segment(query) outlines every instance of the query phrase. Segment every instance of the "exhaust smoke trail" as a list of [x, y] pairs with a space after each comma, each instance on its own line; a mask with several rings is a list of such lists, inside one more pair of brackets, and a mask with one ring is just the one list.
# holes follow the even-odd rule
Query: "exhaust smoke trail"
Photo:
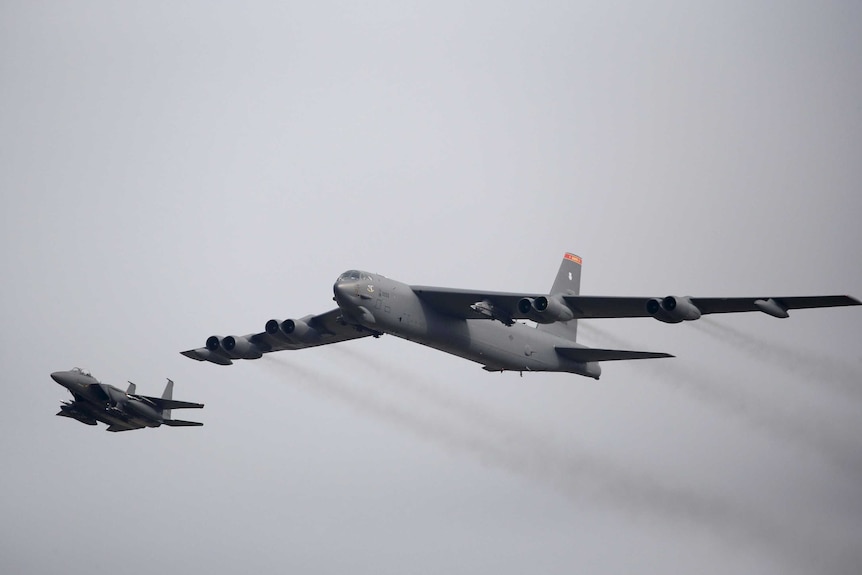
[[333, 348], [333, 352], [349, 357], [353, 361], [361, 364], [382, 376], [377, 382], [386, 385], [396, 387], [400, 393], [409, 392], [422, 400], [422, 406], [436, 408], [455, 422], [462, 425], [466, 424], [473, 429], [479, 428], [497, 442], [516, 441], [523, 438], [542, 443], [545, 439], [536, 436], [534, 432], [509, 418], [503, 418], [491, 411], [487, 407], [451, 393], [447, 393], [444, 389], [419, 375], [356, 352], [345, 346]]
[[690, 323], [694, 328], [745, 353], [746, 355], [763, 363], [778, 367], [791, 374], [803, 377], [797, 378], [808, 383], [822, 385], [858, 402], [862, 402], [862, 366], [827, 357], [804, 349], [798, 349], [785, 345], [756, 338], [743, 331], [723, 324], [711, 318], [703, 318], [699, 321]]
[[[706, 372], [688, 367], [677, 358], [659, 362], [645, 361], [639, 364], [645, 372], [652, 373], [660, 382], [668, 384], [711, 407], [723, 411], [744, 421], [750, 426], [763, 430], [771, 436], [791, 445], [803, 446], [829, 463], [856, 478], [862, 476], [862, 460], [858, 447], [837, 430], [830, 431], [831, 423], [813, 419], [809, 415], [807, 419], [781, 411], [778, 403], [765, 400], [729, 387]], [[621, 348], [632, 348], [632, 344], [591, 325], [579, 325], [583, 332]]]
[[[630, 516], [647, 522], [649, 516], [659, 515], [670, 521], [704, 529], [733, 548], [743, 545], [760, 554], [770, 548], [770, 557], [780, 557], [795, 564], [808, 563], [817, 552], [814, 536], [788, 532], [785, 525], [764, 518], [749, 509], [683, 489], [674, 488], [623, 469], [580, 450], [576, 453], [556, 447], [553, 441], [534, 431], [509, 421], [461, 398], [453, 398], [438, 390], [431, 391], [411, 375], [389, 367], [388, 372], [402, 381], [413, 381], [413, 385], [402, 388], [449, 411], [453, 421], [447, 422], [436, 416], [419, 413], [397, 398], [385, 397], [379, 392], [358, 386], [335, 376], [316, 373], [268, 354], [260, 364], [276, 375], [311, 392], [339, 402], [454, 453], [469, 455], [482, 464], [503, 470], [520, 477], [545, 483], [566, 496], [581, 501], [600, 499]], [[286, 370], [293, 372], [294, 377], [285, 378]], [[476, 430], [476, 422], [486, 430]], [[834, 551], [842, 556], [843, 548]], [[512, 426], [516, 431], [513, 443]]]

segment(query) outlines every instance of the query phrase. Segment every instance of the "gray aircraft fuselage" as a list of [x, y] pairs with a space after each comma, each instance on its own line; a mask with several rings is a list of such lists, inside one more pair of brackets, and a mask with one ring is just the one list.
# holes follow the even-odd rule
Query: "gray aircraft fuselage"
[[373, 331], [386, 333], [482, 364], [489, 371], [546, 371], [569, 372], [598, 379], [602, 370], [597, 362], [577, 362], [567, 359], [556, 352], [555, 346], [571, 347], [579, 345], [550, 333], [519, 323], [508, 326], [500, 322], [483, 319], [465, 319], [444, 315], [433, 309], [420, 299], [408, 285], [379, 275], [361, 272], [352, 277], [347, 271], [333, 284], [334, 298], [346, 319]]
[[405, 284], [382, 276], [354, 269], [342, 273], [332, 285], [337, 308], [293, 319], [269, 319], [262, 332], [243, 335], [209, 335], [203, 347], [181, 351], [188, 358], [224, 366], [232, 365], [235, 360], [255, 360], [270, 352], [302, 349], [388, 333], [481, 364], [487, 371], [509, 371], [568, 372], [598, 379], [601, 373], [600, 362], [608, 361], [669, 358], [674, 356], [663, 352], [593, 348], [576, 343], [579, 320], [599, 318], [650, 318], [671, 324], [694, 321], [707, 314], [761, 312], [776, 318], [788, 318], [790, 310], [862, 305], [858, 299], [845, 295], [722, 297], [668, 296], [664, 297], [580, 296], [581, 258], [573, 253], [565, 253], [549, 292], [502, 292]]
[[[75, 399], [74, 403], [61, 406], [60, 414], [86, 423], [90, 420], [95, 420], [116, 428], [127, 429], [135, 429], [143, 427], [159, 427], [163, 422], [162, 414], [144, 400], [129, 396], [127, 392], [111, 385], [102, 383], [87, 373], [77, 370], [59, 371], [51, 374], [52, 379], [69, 390]], [[91, 425], [96, 423], [89, 421]]]

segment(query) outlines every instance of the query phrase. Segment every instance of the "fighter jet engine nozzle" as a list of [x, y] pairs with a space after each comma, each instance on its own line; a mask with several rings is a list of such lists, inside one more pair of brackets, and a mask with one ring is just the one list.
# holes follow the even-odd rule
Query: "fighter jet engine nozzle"
[[262, 355], [262, 351], [253, 343], [243, 336], [226, 336], [221, 343], [224, 349], [232, 359], [259, 359]]
[[214, 335], [209, 337], [206, 341], [206, 347], [209, 351], [214, 352], [218, 350], [221, 346], [222, 338], [219, 336]]
[[281, 330], [292, 339], [302, 342], [307, 342], [319, 339], [320, 335], [315, 329], [311, 327], [303, 320], [297, 320], [287, 319], [281, 323]]
[[646, 308], [648, 313], [658, 320], [667, 323], [679, 323], [683, 321], [695, 320], [701, 318], [701, 312], [691, 301], [690, 297], [668, 296], [660, 300], [655, 297], [647, 301]]

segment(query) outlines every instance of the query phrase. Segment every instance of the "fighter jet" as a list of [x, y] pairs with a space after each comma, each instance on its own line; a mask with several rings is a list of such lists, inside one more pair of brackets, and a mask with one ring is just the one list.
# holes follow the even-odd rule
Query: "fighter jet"
[[204, 408], [203, 404], [178, 401], [172, 399], [173, 381], [169, 379], [161, 398], [141, 395], [136, 395], [136, 385], [130, 382], [127, 391], [100, 382], [85, 370], [76, 367], [71, 370], [51, 373], [51, 378], [69, 390], [74, 397], [73, 401], [63, 402], [60, 411], [55, 415], [72, 418], [88, 425], [97, 425], [98, 420], [108, 425], [107, 430], [112, 432], [132, 430], [147, 427], [158, 427], [163, 424], [170, 426], [203, 426], [200, 422], [177, 420], [171, 418], [170, 410], [184, 408]]
[[824, 296], [707, 298], [686, 296], [644, 297], [580, 296], [582, 258], [566, 252], [550, 293], [511, 293], [409, 285], [380, 275], [357, 270], [346, 271], [338, 277], [333, 287], [337, 308], [318, 315], [308, 315], [298, 319], [268, 320], [263, 332], [239, 336], [210, 336], [203, 347], [180, 352], [188, 358], [229, 366], [235, 359], [256, 359], [269, 352], [306, 348], [369, 336], [389, 334], [477, 362], [488, 371], [513, 371], [568, 372], [598, 379], [601, 373], [600, 361], [674, 357], [669, 353], [589, 348], [576, 342], [578, 320], [589, 318], [620, 318], [651, 317], [666, 324], [697, 320], [705, 314], [758, 311], [777, 318], [787, 318], [791, 309], [861, 305], [857, 299], [843, 295]]

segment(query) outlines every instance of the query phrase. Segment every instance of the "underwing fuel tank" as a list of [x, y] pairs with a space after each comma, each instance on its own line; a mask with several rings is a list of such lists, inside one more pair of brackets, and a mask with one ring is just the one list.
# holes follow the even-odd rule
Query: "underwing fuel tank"
[[771, 316], [782, 319], [790, 317], [786, 307], [773, 298], [766, 299], [768, 300], [758, 299], [754, 301], [754, 305], [761, 311]]
[[579, 374], [598, 380], [601, 375], [601, 367], [599, 362], [588, 362], [584, 364], [584, 371]]

